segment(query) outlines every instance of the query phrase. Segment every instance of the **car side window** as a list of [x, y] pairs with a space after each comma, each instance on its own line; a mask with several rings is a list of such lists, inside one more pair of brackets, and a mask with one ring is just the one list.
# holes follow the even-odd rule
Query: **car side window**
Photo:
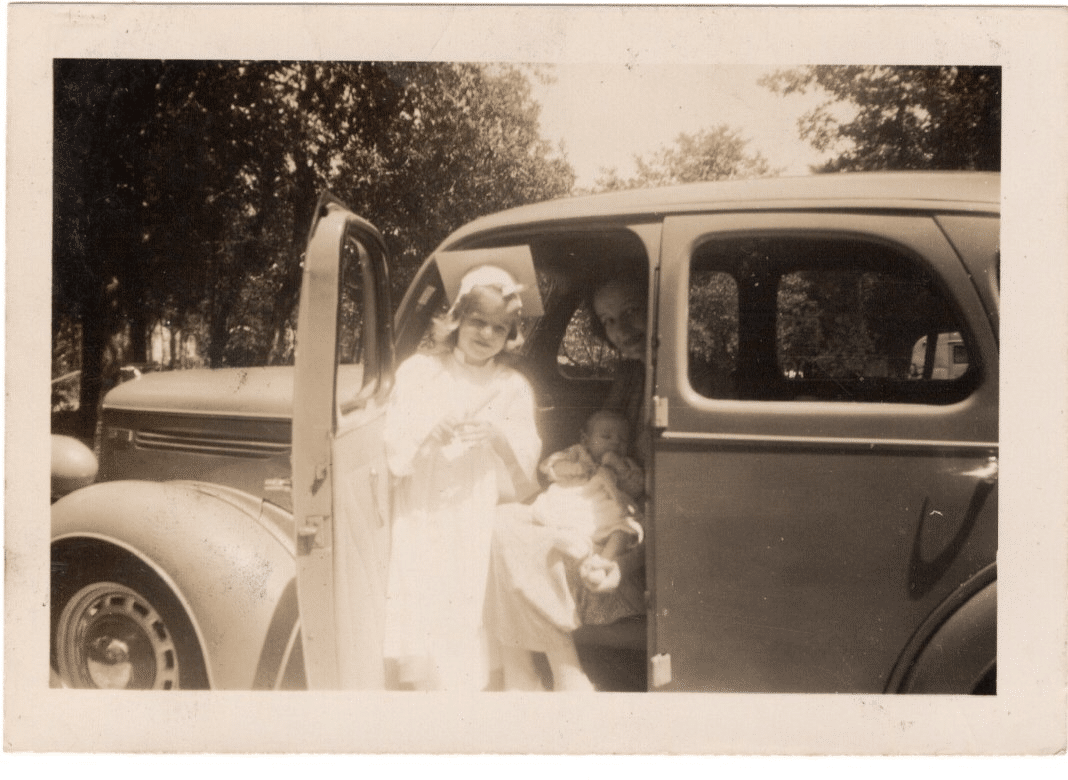
[[[754, 400], [926, 403], [952, 403], [965, 397], [974, 386], [978, 369], [971, 362], [966, 331], [947, 293], [931, 270], [918, 259], [882, 244], [846, 237], [779, 236], [716, 241], [700, 246], [691, 267], [689, 341], [691, 383], [696, 391], [711, 398], [735, 397]], [[719, 377], [718, 383], [710, 383], [705, 376]]]
[[697, 267], [690, 278], [688, 344], [690, 384], [701, 394], [713, 398], [729, 398], [735, 394], [734, 386], [738, 348], [738, 285], [732, 274], [714, 267]]
[[560, 373], [568, 379], [610, 379], [615, 376], [619, 360], [618, 352], [604, 339], [597, 334], [593, 320], [593, 314], [586, 303], [582, 303], [575, 311], [569, 321], [558, 349], [557, 362]]
[[368, 394], [374, 390], [378, 377], [377, 355], [368, 353], [364, 330], [365, 313], [369, 313], [368, 307], [375, 304], [368, 294], [371, 288], [370, 270], [367, 264], [366, 252], [359, 242], [350, 238], [343, 244], [339, 284], [337, 347], [337, 399], [340, 411], [345, 414], [360, 408]]

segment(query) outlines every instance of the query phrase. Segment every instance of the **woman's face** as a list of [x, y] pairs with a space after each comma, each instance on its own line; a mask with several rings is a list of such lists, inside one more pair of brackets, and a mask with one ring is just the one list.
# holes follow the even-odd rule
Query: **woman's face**
[[596, 291], [593, 300], [594, 312], [604, 328], [609, 340], [620, 352], [624, 358], [640, 360], [644, 358], [647, 311], [646, 301], [637, 285], [623, 281], [610, 281]]

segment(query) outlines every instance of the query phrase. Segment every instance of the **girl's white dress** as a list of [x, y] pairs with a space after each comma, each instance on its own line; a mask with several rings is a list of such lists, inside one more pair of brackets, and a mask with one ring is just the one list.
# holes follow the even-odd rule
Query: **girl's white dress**
[[492, 422], [507, 439], [522, 470], [532, 479], [542, 445], [535, 426], [533, 393], [527, 381], [518, 372], [492, 361], [483, 366], [468, 365], [459, 351], [441, 355], [416, 354], [400, 366], [387, 415], [385, 439], [389, 468], [395, 479], [391, 561], [387, 595], [385, 657], [396, 662], [400, 682], [447, 690], [483, 690], [494, 662], [482, 624], [492, 532], [497, 504], [514, 499], [514, 490], [506, 466], [487, 441], [459, 451], [427, 440], [432, 430], [446, 416]]

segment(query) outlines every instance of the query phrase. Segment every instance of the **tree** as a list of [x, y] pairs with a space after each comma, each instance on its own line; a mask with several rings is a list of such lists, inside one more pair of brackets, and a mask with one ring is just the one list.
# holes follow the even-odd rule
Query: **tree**
[[620, 177], [615, 169], [603, 169], [595, 184], [596, 190], [614, 190], [727, 179], [754, 178], [774, 174], [761, 153], [749, 154], [745, 151], [749, 141], [725, 124], [701, 130], [694, 134], [680, 133], [672, 146], [664, 146], [647, 158], [638, 155], [634, 157], [637, 175], [626, 179]]
[[518, 67], [469, 64], [403, 63], [386, 65], [388, 76], [400, 94], [385, 141], [372, 161], [364, 157], [341, 160], [336, 193], [358, 212], [366, 216], [383, 231], [394, 259], [394, 292], [404, 290], [419, 264], [449, 232], [476, 217], [512, 206], [567, 195], [574, 183], [573, 169], [541, 138], [538, 120], [540, 106], [534, 101], [527, 73]]
[[[158, 74], [158, 63], [147, 63], [136, 71], [125, 67], [121, 62], [56, 60], [54, 86], [55, 142], [53, 156], [55, 174], [53, 240], [53, 333], [59, 334], [75, 327], [80, 332], [81, 410], [94, 409], [104, 383], [104, 357], [113, 337], [122, 331], [130, 313], [136, 309], [138, 286], [143, 282], [142, 245], [138, 239], [142, 201], [136, 164], [137, 135], [143, 126], [142, 107], [151, 103]], [[80, 435], [91, 436], [91, 418], [83, 416]]]
[[762, 86], [783, 95], [822, 89], [829, 98], [799, 119], [800, 136], [818, 150], [831, 155], [821, 169], [826, 172], [892, 169], [974, 170], [1000, 170], [1001, 138], [1001, 70], [995, 67], [814, 66], [776, 72], [761, 79]]
[[129, 354], [116, 359], [144, 360], [148, 332], [165, 322], [172, 336], [196, 323], [212, 366], [284, 361], [292, 354], [288, 333], [300, 283], [300, 257], [318, 193], [328, 188], [382, 229], [394, 257], [398, 288], [407, 282], [416, 266], [450, 230], [478, 215], [525, 202], [567, 194], [575, 180], [569, 165], [554, 155], [539, 134], [537, 110], [524, 69], [473, 64], [88, 60], [57, 60], [54, 79], [55, 135], [53, 333], [76, 328], [81, 335], [81, 409], [90, 419], [103, 387], [107, 348], [120, 337]]

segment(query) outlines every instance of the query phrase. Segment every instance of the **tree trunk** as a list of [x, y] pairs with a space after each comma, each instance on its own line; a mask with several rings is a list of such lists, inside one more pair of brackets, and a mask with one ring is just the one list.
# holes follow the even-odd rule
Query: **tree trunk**
[[106, 351], [112, 335], [108, 322], [108, 306], [98, 304], [94, 310], [86, 310], [82, 322], [82, 370], [80, 386], [80, 400], [78, 413], [77, 436], [90, 442], [94, 439], [103, 386], [103, 374]]
[[141, 307], [130, 312], [131, 320], [129, 334], [129, 344], [127, 350], [126, 361], [139, 364], [148, 360], [148, 319], [146, 311]]

